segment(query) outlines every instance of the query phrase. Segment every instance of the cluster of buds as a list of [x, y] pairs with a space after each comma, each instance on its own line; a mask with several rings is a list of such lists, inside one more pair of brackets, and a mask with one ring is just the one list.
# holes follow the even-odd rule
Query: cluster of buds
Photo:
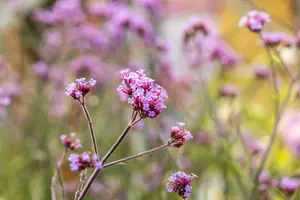
[[210, 25], [208, 21], [201, 20], [200, 18], [193, 16], [195, 17], [190, 18], [185, 26], [183, 30], [183, 40], [186, 42], [190, 40], [190, 38], [194, 37], [197, 33], [201, 33], [204, 35], [210, 35], [214, 32], [211, 28], [211, 23]]
[[80, 99], [80, 98], [85, 96], [86, 94], [90, 92], [91, 88], [95, 86], [97, 82], [97, 81], [91, 78], [87, 83], [86, 78], [79, 78], [81, 79], [76, 79], [76, 82], [78, 83], [74, 83], [74, 82], [70, 84], [66, 87], [66, 95], [69, 96], [73, 97], [75, 99]]
[[240, 19], [239, 24], [240, 27], [245, 27], [249, 29], [250, 31], [255, 32], [260, 32], [262, 29], [265, 23], [272, 21], [270, 19], [270, 18], [269, 14], [265, 12], [253, 10], [253, 11], [248, 12], [247, 14]]
[[74, 150], [78, 150], [76, 149], [82, 148], [82, 146], [80, 140], [75, 138], [76, 134], [77, 133], [72, 132], [71, 134], [70, 132], [70, 137], [69, 137], [66, 135], [61, 135], [60, 138], [62, 143], [64, 144], [65, 148], [73, 151]]
[[258, 180], [259, 184], [259, 189], [260, 193], [264, 193], [266, 192], [268, 187], [277, 187], [278, 183], [278, 180], [276, 178], [272, 179], [269, 172], [267, 171], [263, 171], [259, 176]]
[[91, 152], [84, 152], [81, 154], [76, 154], [72, 153], [68, 158], [69, 163], [70, 161], [70, 170], [73, 171], [80, 171], [89, 168], [95, 168], [99, 169], [99, 170], [103, 168], [102, 163], [98, 160], [98, 156], [96, 154], [92, 155]]
[[193, 138], [193, 137], [190, 132], [185, 129], [183, 129], [183, 125], [184, 127], [185, 123], [180, 122], [179, 121], [178, 126], [174, 126], [171, 128], [169, 144], [174, 147], [181, 147], [184, 143], [186, 141]]
[[198, 176], [194, 174], [193, 173], [189, 175], [184, 172], [178, 171], [170, 176], [168, 179], [168, 183], [166, 185], [168, 192], [171, 192], [178, 193], [178, 195], [185, 199], [190, 195], [192, 189], [191, 182], [194, 181], [192, 180]]
[[164, 103], [164, 99], [168, 97], [167, 92], [160, 86], [154, 83], [154, 80], [149, 78], [145, 75], [143, 70], [139, 70], [135, 72], [131, 72], [127, 69], [121, 71], [122, 82], [119, 86], [117, 90], [127, 95], [128, 95], [128, 101], [132, 106], [133, 110], [138, 111], [142, 118], [148, 117], [153, 118], [160, 114], [164, 108], [166, 108]]

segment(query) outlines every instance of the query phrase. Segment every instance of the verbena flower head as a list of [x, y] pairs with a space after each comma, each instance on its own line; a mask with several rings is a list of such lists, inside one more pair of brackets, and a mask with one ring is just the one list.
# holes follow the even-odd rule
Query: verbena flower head
[[193, 137], [190, 132], [185, 129], [183, 129], [183, 126], [186, 124], [179, 121], [178, 126], [173, 126], [171, 129], [170, 135], [170, 139], [169, 141], [170, 145], [177, 148], [183, 145], [185, 141], [186, 141], [193, 138]]
[[209, 20], [204, 20], [196, 16], [192, 16], [185, 25], [183, 29], [183, 38], [185, 42], [186, 42], [197, 33], [201, 33], [205, 35], [210, 35], [215, 33], [215, 32], [212, 27], [211, 22], [207, 21]]
[[281, 32], [266, 32], [262, 33], [262, 43], [263, 43], [268, 46], [273, 47], [274, 47], [278, 46], [281, 42], [283, 38], [283, 36]]
[[279, 188], [284, 192], [288, 194], [291, 194], [295, 192], [298, 188], [300, 184], [300, 183], [299, 179], [295, 178], [286, 177], [282, 177], [282, 178], [279, 184]]
[[254, 10], [249, 12], [240, 19], [239, 24], [240, 27], [245, 27], [249, 29], [250, 31], [255, 32], [260, 32], [262, 29], [265, 23], [270, 22], [270, 17], [268, 13], [260, 11]]
[[170, 192], [179, 193], [177, 194], [183, 198], [188, 198], [192, 190], [191, 182], [194, 181], [192, 180], [198, 176], [194, 174], [193, 173], [189, 175], [184, 172], [178, 171], [170, 176], [168, 179], [168, 183], [166, 185], [166, 189]]
[[284, 33], [286, 34], [282, 34], [282, 43], [281, 41], [282, 46], [289, 48], [295, 46], [297, 43], [297, 38], [292, 35], [288, 34]]
[[79, 171], [83, 170], [87, 168], [94, 168], [101, 169], [103, 168], [102, 164], [98, 159], [97, 155], [96, 154], [92, 155], [91, 152], [84, 152], [81, 154], [76, 154], [72, 153], [68, 158], [70, 169], [72, 171]]
[[90, 93], [91, 88], [92, 88], [96, 85], [97, 81], [91, 78], [89, 81], [86, 81], [86, 78], [79, 78], [81, 79], [76, 79], [76, 83], [72, 82], [74, 83], [69, 84], [66, 88], [66, 95], [69, 96], [73, 97], [75, 99], [80, 99], [80, 98], [85, 96], [89, 91]]
[[75, 138], [76, 134], [77, 133], [72, 132], [69, 137], [66, 135], [61, 135], [60, 138], [65, 147], [66, 148], [71, 150], [75, 150], [81, 148], [82, 148], [81, 142], [80, 140]]
[[238, 96], [239, 94], [239, 92], [237, 88], [234, 84], [228, 84], [224, 85], [224, 86], [220, 88], [219, 93], [220, 96], [225, 97], [233, 97], [231, 98]]
[[262, 183], [266, 184], [270, 183], [271, 179], [270, 174], [268, 171], [265, 171], [261, 172], [258, 179], [260, 183]]
[[143, 70], [137, 70], [136, 72], [132, 72], [128, 69], [120, 71], [122, 82], [119, 86], [117, 90], [122, 93], [128, 95], [128, 103], [130, 103], [135, 111], [138, 111], [141, 117], [148, 117], [153, 118], [160, 114], [164, 108], [166, 108], [164, 103], [164, 99], [168, 97], [167, 92], [160, 86], [154, 83], [154, 80], [149, 78], [145, 75]]
[[260, 64], [262, 65], [257, 65], [254, 70], [254, 74], [257, 79], [261, 80], [269, 78], [271, 75], [271, 70], [264, 65]]

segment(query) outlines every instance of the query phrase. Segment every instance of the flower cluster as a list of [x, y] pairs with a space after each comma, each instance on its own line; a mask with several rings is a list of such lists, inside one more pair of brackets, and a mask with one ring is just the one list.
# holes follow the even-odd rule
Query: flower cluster
[[60, 138], [62, 143], [64, 144], [65, 148], [72, 150], [76, 150], [80, 148], [82, 148], [81, 142], [80, 140], [75, 138], [76, 134], [77, 133], [72, 132], [71, 134], [70, 132], [70, 137], [69, 137], [66, 135], [61, 135]]
[[85, 96], [89, 91], [90, 93], [91, 88], [95, 86], [97, 82], [97, 81], [91, 78], [87, 83], [86, 78], [79, 78], [81, 79], [76, 79], [77, 84], [73, 82], [74, 83], [69, 84], [66, 88], [66, 95], [69, 96], [73, 97], [75, 99], [80, 99], [80, 98]]
[[257, 79], [259, 80], [263, 80], [269, 78], [271, 75], [271, 70], [264, 65], [262, 63], [261, 65], [257, 65], [254, 70], [254, 74]]
[[255, 32], [260, 32], [262, 29], [265, 23], [270, 22], [270, 17], [268, 13], [260, 11], [253, 10], [253, 11], [248, 12], [247, 14], [240, 19], [239, 24], [240, 27], [245, 27], [249, 29], [250, 31]]
[[266, 45], [271, 47], [275, 47], [278, 46], [281, 42], [283, 38], [283, 34], [280, 32], [265, 32], [263, 33], [262, 34], [262, 42]]
[[92, 155], [91, 152], [84, 152], [81, 154], [76, 154], [72, 153], [68, 158], [70, 169], [72, 171], [79, 171], [83, 170], [87, 168], [93, 168], [102, 169], [102, 164], [98, 159], [97, 155], [96, 154]]
[[160, 86], [154, 83], [154, 80], [149, 78], [145, 75], [143, 70], [139, 70], [135, 72], [132, 72], [128, 69], [120, 71], [122, 82], [119, 86], [117, 90], [129, 96], [128, 101], [132, 106], [134, 110], [139, 112], [141, 117], [148, 117], [153, 118], [160, 114], [162, 110], [166, 107], [164, 103], [164, 99], [168, 97], [167, 92]]
[[214, 29], [210, 21], [201, 19], [196, 17], [192, 17], [185, 26], [183, 30], [183, 37], [184, 49], [188, 56], [188, 60], [193, 67], [196, 67], [203, 64], [210, 63], [217, 61], [222, 64], [225, 69], [230, 68], [235, 65], [240, 61], [240, 56], [231, 48], [229, 44], [218, 35]]
[[235, 97], [239, 95], [239, 92], [236, 86], [232, 84], [225, 84], [227, 85], [223, 85], [219, 90], [219, 95], [223, 97]]
[[272, 179], [269, 172], [267, 171], [263, 171], [259, 176], [258, 180], [259, 182], [259, 190], [261, 193], [265, 193], [267, 191], [268, 187], [272, 187], [274, 188], [278, 186], [278, 180], [275, 178]]
[[185, 141], [186, 141], [193, 138], [193, 137], [190, 132], [185, 129], [183, 129], [183, 125], [184, 127], [185, 123], [180, 122], [179, 121], [178, 126], [173, 126], [171, 129], [170, 135], [170, 139], [169, 144], [174, 147], [178, 147], [177, 148], [183, 145]]
[[282, 190], [284, 192], [288, 194], [292, 194], [299, 188], [300, 184], [300, 180], [296, 178], [286, 177], [282, 177], [280, 181], [279, 186], [280, 190]]
[[211, 27], [212, 27], [208, 20], [203, 20], [195, 16], [194, 16], [190, 18], [185, 26], [184, 25], [183, 32], [183, 38], [185, 42], [186, 42], [196, 34], [199, 33], [201, 33], [205, 35], [209, 35], [215, 32], [214, 31]]
[[170, 176], [168, 179], [169, 182], [166, 185], [166, 189], [170, 192], [178, 193], [182, 198], [187, 198], [190, 194], [192, 189], [191, 182], [194, 181], [192, 180], [198, 176], [194, 174], [193, 173], [189, 175], [184, 172], [178, 171]]

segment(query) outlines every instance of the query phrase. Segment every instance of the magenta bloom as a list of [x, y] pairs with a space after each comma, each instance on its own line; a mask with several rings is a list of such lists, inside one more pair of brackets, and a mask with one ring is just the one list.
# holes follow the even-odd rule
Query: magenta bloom
[[178, 171], [170, 176], [168, 179], [168, 183], [166, 185], [166, 189], [170, 192], [178, 193], [182, 198], [187, 198], [190, 194], [192, 190], [191, 182], [194, 181], [192, 180], [198, 176], [194, 174], [193, 173], [189, 175], [184, 172]]
[[81, 154], [76, 154], [72, 153], [68, 158], [70, 169], [72, 171], [79, 171], [83, 170], [87, 168], [94, 168], [101, 169], [103, 168], [102, 164], [98, 159], [96, 154], [92, 155], [91, 156], [91, 152], [84, 152]]
[[186, 124], [179, 121], [178, 126], [173, 126], [171, 130], [170, 137], [170, 142], [169, 140], [170, 145], [177, 148], [183, 145], [185, 141], [186, 141], [193, 138], [193, 137], [190, 132], [185, 129], [183, 129], [183, 126]]
[[240, 19], [239, 24], [240, 27], [245, 27], [249, 29], [250, 31], [255, 32], [260, 32], [262, 29], [265, 23], [270, 22], [270, 17], [268, 13], [260, 11], [259, 11], [254, 10], [249, 12]]
[[300, 183], [299, 179], [295, 178], [286, 177], [282, 177], [281, 181], [280, 182], [279, 187], [282, 191], [287, 193], [290, 194], [291, 194], [296, 191], [300, 184]]
[[76, 134], [77, 133], [72, 132], [71, 134], [70, 132], [70, 137], [69, 137], [65, 135], [61, 135], [60, 138], [62, 142], [67, 149], [74, 150], [81, 148], [82, 148], [82, 146], [80, 140], [75, 138]]
[[135, 72], [131, 72], [127, 69], [121, 71], [122, 82], [119, 86], [117, 90], [120, 92], [128, 95], [128, 101], [132, 106], [134, 110], [139, 112], [141, 117], [148, 117], [153, 118], [160, 114], [162, 110], [166, 107], [164, 103], [164, 99], [168, 97], [166, 91], [160, 86], [154, 83], [154, 80], [146, 77], [143, 70], [139, 70]]
[[262, 33], [262, 40], [263, 40], [262, 42], [266, 45], [270, 46], [271, 47], [275, 47], [280, 44], [283, 38], [283, 37], [282, 33], [278, 32], [266, 32]]
[[90, 93], [91, 88], [92, 88], [96, 85], [97, 81], [91, 78], [88, 83], [86, 80], [86, 78], [79, 78], [81, 79], [76, 79], [76, 82], [78, 83], [74, 83], [74, 82], [70, 84], [66, 87], [66, 95], [69, 96], [73, 97], [75, 99], [80, 99], [80, 98], [85, 96], [89, 91]]

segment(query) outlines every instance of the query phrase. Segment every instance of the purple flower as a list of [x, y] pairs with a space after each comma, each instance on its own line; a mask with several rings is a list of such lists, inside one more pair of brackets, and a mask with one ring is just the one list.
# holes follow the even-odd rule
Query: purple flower
[[166, 91], [160, 86], [154, 83], [154, 80], [149, 78], [144, 74], [143, 70], [139, 70], [135, 72], [131, 72], [127, 69], [121, 71], [122, 82], [119, 86], [117, 90], [121, 93], [128, 94], [128, 101], [132, 106], [134, 110], [139, 112], [141, 117], [148, 117], [153, 118], [160, 114], [162, 110], [167, 107], [164, 104], [164, 99], [168, 97]]
[[38, 76], [42, 78], [46, 78], [48, 75], [48, 71], [49, 67], [48, 66], [45, 62], [41, 61], [37, 61], [39, 62], [34, 63], [32, 67], [33, 67], [33, 72]]
[[290, 194], [294, 193], [298, 188], [300, 184], [300, 183], [299, 179], [295, 178], [286, 177], [282, 177], [280, 181], [279, 188], [284, 192]]
[[225, 85], [224, 85], [220, 88], [219, 93], [220, 96], [225, 97], [234, 97], [238, 96], [239, 92], [236, 86], [232, 84], [227, 84]]
[[65, 135], [61, 135], [60, 138], [65, 147], [66, 148], [72, 150], [70, 151], [75, 150], [76, 150], [80, 148], [82, 148], [82, 146], [80, 140], [75, 138], [76, 134], [77, 133], [72, 132], [71, 134], [70, 132], [70, 137], [69, 137]]
[[97, 83], [96, 80], [92, 79], [88, 80], [90, 81], [88, 83], [85, 78], [79, 78], [81, 79], [76, 79], [77, 85], [76, 83], [72, 83], [67, 86], [66, 89], [66, 95], [69, 96], [73, 97], [75, 99], [79, 99], [84, 96], [88, 93], [90, 92], [90, 91], [95, 85]]
[[271, 47], [275, 47], [279, 45], [281, 43], [283, 36], [281, 32], [265, 32], [263, 33], [262, 34], [262, 43]]
[[265, 171], [262, 171], [264, 172], [260, 172], [262, 173], [260, 174], [258, 179], [260, 183], [263, 183], [268, 184], [271, 180], [269, 172]]
[[194, 174], [193, 173], [189, 175], [184, 172], [178, 171], [170, 176], [168, 179], [168, 183], [166, 184], [166, 188], [168, 192], [172, 192], [176, 193], [183, 198], [188, 198], [192, 190], [191, 182], [194, 181], [192, 180], [198, 176]]
[[250, 31], [255, 32], [260, 32], [262, 29], [265, 23], [270, 22], [270, 17], [268, 13], [260, 11], [253, 10], [253, 11], [248, 12], [247, 14], [240, 19], [239, 24], [240, 27], [245, 27], [249, 29]]
[[84, 152], [81, 154], [76, 154], [72, 153], [68, 158], [70, 169], [72, 171], [79, 171], [83, 170], [87, 168], [95, 168], [102, 169], [102, 163], [98, 160], [98, 156], [96, 154], [92, 155], [91, 156], [91, 152]]
[[181, 147], [184, 143], [186, 141], [193, 138], [193, 137], [190, 132], [185, 129], [183, 129], [183, 126], [186, 124], [179, 121], [178, 126], [173, 126], [171, 129], [170, 135], [170, 139], [169, 142], [171, 146], [176, 147]]
[[262, 63], [261, 65], [257, 65], [254, 70], [254, 74], [257, 79], [261, 80], [269, 78], [271, 75], [271, 70], [264, 65]]
[[183, 29], [183, 40], [186, 42], [194, 36], [195, 36], [196, 33], [201, 33], [207, 36], [208, 35], [215, 35], [215, 31], [213, 30], [211, 22], [208, 20], [204, 20], [196, 16], [192, 16], [185, 25]]

